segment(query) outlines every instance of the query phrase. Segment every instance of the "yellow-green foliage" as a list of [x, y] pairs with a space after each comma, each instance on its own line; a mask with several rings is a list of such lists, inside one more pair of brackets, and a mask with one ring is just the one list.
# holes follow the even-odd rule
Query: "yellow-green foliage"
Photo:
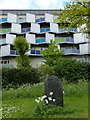
[[83, 29], [84, 31], [90, 33], [90, 29], [86, 29], [90, 27], [90, 6], [89, 8], [90, 4], [90, 1], [86, 2], [82, 2], [84, 1], [80, 2], [73, 2], [72, 4], [70, 3], [65, 6], [64, 9], [60, 9], [61, 13], [60, 11], [60, 14], [56, 13], [58, 15], [58, 19], [60, 19], [60, 25], [61, 27], [65, 27], [67, 23], [69, 23], [71, 24], [68, 24], [70, 28], [71, 27], [78, 27], [84, 24], [86, 24], [86, 25]]
[[16, 57], [17, 65], [18, 68], [23, 68], [30, 67], [30, 62], [31, 62], [29, 58], [26, 53], [27, 52], [30, 50], [30, 46], [26, 39], [25, 38], [21, 36], [22, 37], [18, 37], [15, 39], [13, 44], [15, 49], [16, 49], [19, 55], [19, 56]]

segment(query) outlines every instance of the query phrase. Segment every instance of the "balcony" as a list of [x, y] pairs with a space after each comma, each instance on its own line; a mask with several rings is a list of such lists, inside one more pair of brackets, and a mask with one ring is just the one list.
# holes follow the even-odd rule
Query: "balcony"
[[60, 49], [63, 50], [64, 50], [65, 54], [74, 53], [80, 53], [80, 50], [79, 49], [75, 49], [69, 48], [71, 49], [67, 48], [69, 49], [63, 48]]
[[39, 54], [37, 55], [41, 54], [40, 50], [31, 50], [30, 53], [33, 54]]
[[35, 20], [36, 23], [43, 22], [45, 21], [45, 18], [40, 18]]
[[17, 19], [17, 23], [21, 23], [26, 22], [26, 18], [20, 18], [22, 19]]
[[22, 34], [24, 32], [30, 32], [31, 30], [31, 28], [22, 28], [21, 30]]
[[18, 52], [15, 50], [10, 50], [10, 55], [18, 55]]
[[46, 39], [44, 38], [39, 38], [41, 39], [36, 39], [35, 43], [45, 43], [46, 41]]
[[40, 30], [41, 34], [43, 32], [49, 32], [50, 30], [49, 26], [48, 28], [41, 28]]
[[7, 22], [7, 18], [2, 18], [1, 20], [0, 18], [0, 23]]
[[0, 39], [0, 44], [5, 44], [6, 43], [6, 39], [5, 38], [1, 38], [3, 39]]
[[60, 28], [59, 31], [60, 33], [69, 32], [77, 32], [77, 28], [71, 28], [73, 27], [69, 28], [65, 27], [67, 28]]
[[65, 37], [67, 38], [63, 37], [61, 38], [56, 38], [55, 41], [56, 43], [65, 42], [70, 42], [74, 43], [74, 39], [73, 38]]
[[3, 33], [7, 33], [11, 32], [11, 28], [4, 28], [0, 29], [0, 31], [1, 35]]

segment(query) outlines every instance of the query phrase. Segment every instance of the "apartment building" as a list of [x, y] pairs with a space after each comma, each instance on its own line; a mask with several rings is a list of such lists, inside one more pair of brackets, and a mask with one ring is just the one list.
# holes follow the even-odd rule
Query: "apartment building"
[[53, 13], [56, 12], [61, 12], [58, 10], [0, 10], [0, 64], [4, 67], [16, 67], [17, 64], [15, 58], [18, 54], [18, 52], [14, 49], [13, 44], [13, 42], [17, 36], [24, 36], [26, 40], [27, 40], [31, 47], [30, 51], [27, 53], [29, 56], [31, 60], [31, 64], [35, 67], [40, 65], [43, 64], [43, 60], [41, 52], [42, 50], [47, 49], [51, 39], [55, 41], [58, 46], [58, 47], [60, 50], [64, 50], [64, 56], [68, 58], [71, 58], [76, 59], [82, 61], [90, 62], [90, 49], [89, 51], [90, 45], [90, 40], [87, 36], [87, 34], [79, 33], [77, 28], [71, 28], [69, 29], [68, 27], [64, 28], [59, 28], [60, 24], [58, 21], [57, 16]]

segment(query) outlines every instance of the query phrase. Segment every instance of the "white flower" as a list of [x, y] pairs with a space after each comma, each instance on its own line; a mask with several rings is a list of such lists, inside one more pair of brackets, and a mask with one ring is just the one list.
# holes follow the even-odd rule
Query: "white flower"
[[35, 100], [38, 104], [40, 101], [36, 99]]
[[39, 100], [42, 98], [38, 97]]
[[48, 100], [46, 99], [45, 100], [45, 101], [48, 105]]
[[55, 102], [55, 99], [53, 99], [53, 102]]
[[53, 92], [50, 92], [50, 95], [53, 95]]
[[53, 99], [50, 97], [48, 97], [49, 101], [51, 101]]
[[42, 96], [41, 100], [42, 98], [42, 100], [46, 98], [48, 96], [45, 95], [43, 96]]
[[63, 93], [64, 95], [64, 90]]

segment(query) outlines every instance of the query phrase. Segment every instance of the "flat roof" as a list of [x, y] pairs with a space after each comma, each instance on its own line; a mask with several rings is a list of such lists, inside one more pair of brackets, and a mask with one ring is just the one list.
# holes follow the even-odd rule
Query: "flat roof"
[[24, 14], [29, 13], [37, 15], [42, 15], [46, 13], [54, 14], [54, 12], [60, 13], [60, 10], [58, 9], [50, 9], [52, 10], [48, 9], [1, 9], [0, 11], [0, 15], [7, 15], [7, 13], [10, 13], [18, 15], [26, 15]]

